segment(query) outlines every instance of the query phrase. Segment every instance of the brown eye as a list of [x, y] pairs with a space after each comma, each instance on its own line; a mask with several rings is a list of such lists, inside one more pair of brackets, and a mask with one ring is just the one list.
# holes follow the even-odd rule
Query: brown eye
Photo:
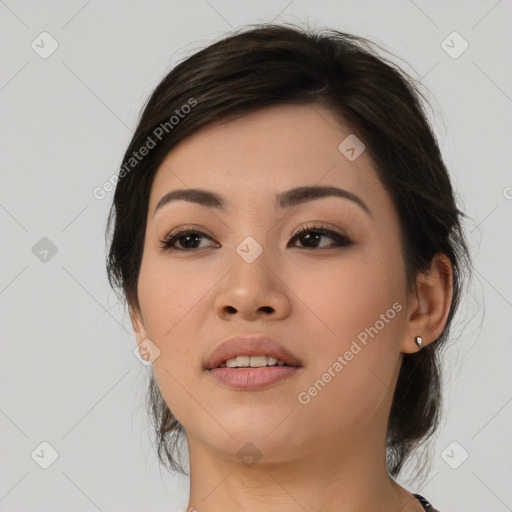
[[[197, 239], [206, 238], [212, 241], [212, 238], [200, 231], [186, 228], [184, 229], [177, 229], [172, 232], [160, 243], [160, 247], [166, 250], [175, 250], [182, 251], [198, 249], [197, 244]], [[181, 248], [175, 247], [175, 242], [179, 242], [182, 246]]]
[[[310, 249], [323, 249], [336, 248], [351, 245], [352, 241], [345, 235], [324, 227], [312, 226], [304, 226], [292, 237], [291, 241], [300, 240], [303, 248]], [[165, 250], [182, 251], [192, 251], [204, 248], [198, 246], [202, 238], [214, 241], [211, 237], [199, 230], [187, 228], [180, 228], [171, 232], [165, 239], [160, 242], [160, 247]], [[317, 245], [322, 238], [329, 238], [335, 242], [327, 246]], [[295, 245], [294, 247], [301, 247]]]
[[[346, 236], [332, 230], [323, 227], [307, 226], [300, 229], [292, 238], [292, 240], [300, 240], [305, 248], [333, 248], [351, 245], [352, 241]], [[323, 237], [328, 237], [335, 242], [329, 246], [320, 247], [315, 244]]]

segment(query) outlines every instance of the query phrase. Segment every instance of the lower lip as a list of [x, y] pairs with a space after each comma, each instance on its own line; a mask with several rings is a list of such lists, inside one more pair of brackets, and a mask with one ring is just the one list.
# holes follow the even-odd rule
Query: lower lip
[[257, 390], [265, 388], [285, 379], [289, 379], [295, 375], [300, 367], [284, 366], [268, 366], [270, 367], [252, 368], [229, 368], [225, 367], [210, 369], [209, 373], [221, 383], [235, 389], [246, 390]]

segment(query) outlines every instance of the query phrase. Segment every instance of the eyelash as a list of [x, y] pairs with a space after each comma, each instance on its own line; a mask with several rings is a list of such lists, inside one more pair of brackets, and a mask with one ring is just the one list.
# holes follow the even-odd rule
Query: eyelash
[[[326, 247], [302, 247], [308, 250], [337, 248], [352, 245], [353, 242], [345, 235], [321, 226], [310, 225], [306, 225], [296, 232], [292, 237], [292, 241], [306, 234], [313, 233], [328, 237], [334, 240], [336, 244]], [[185, 227], [183, 228], [179, 228], [171, 232], [165, 239], [161, 241], [160, 246], [163, 250], [188, 252], [200, 250], [200, 248], [178, 249], [172, 246], [178, 239], [187, 235], [193, 235], [206, 238], [213, 241], [211, 237], [198, 230]]]

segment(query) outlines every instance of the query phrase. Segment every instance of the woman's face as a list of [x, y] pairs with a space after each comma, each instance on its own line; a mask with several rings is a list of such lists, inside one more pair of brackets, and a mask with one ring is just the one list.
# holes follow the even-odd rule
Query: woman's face
[[[408, 332], [406, 283], [399, 224], [393, 203], [377, 176], [368, 152], [331, 111], [318, 105], [285, 105], [266, 108], [228, 123], [209, 126], [186, 139], [170, 152], [157, 172], [151, 191], [144, 250], [138, 286], [141, 314], [135, 322], [138, 343], [147, 338], [161, 351], [152, 364], [160, 389], [171, 411], [186, 429], [189, 445], [211, 450], [231, 461], [250, 449], [269, 462], [292, 459], [335, 444], [342, 450], [361, 449], [357, 442], [375, 438], [383, 446], [386, 423], [403, 352], [411, 352], [412, 333]], [[217, 379], [204, 365], [212, 352], [228, 338], [254, 334], [272, 338], [299, 359], [302, 365], [284, 378], [258, 389], [236, 389]], [[298, 187], [334, 187], [347, 191], [358, 199], [332, 195], [279, 206], [275, 197]], [[220, 196], [225, 208], [182, 199], [169, 201], [156, 208], [161, 199], [172, 191], [200, 189]], [[176, 228], [203, 232], [200, 236], [181, 233], [166, 249], [161, 245]], [[316, 232], [323, 227], [334, 234]], [[295, 236], [303, 226], [308, 231]]]

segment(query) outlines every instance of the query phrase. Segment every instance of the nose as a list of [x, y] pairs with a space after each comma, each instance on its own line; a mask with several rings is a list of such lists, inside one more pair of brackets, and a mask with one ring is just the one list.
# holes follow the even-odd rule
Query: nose
[[267, 258], [262, 253], [255, 261], [248, 263], [236, 255], [233, 261], [233, 266], [221, 284], [214, 301], [215, 313], [223, 320], [233, 320], [240, 319], [251, 321], [260, 319], [267, 320], [277, 320], [286, 318], [290, 313], [291, 307], [290, 296], [291, 292], [286, 283], [286, 278], [276, 265], [270, 265]]

